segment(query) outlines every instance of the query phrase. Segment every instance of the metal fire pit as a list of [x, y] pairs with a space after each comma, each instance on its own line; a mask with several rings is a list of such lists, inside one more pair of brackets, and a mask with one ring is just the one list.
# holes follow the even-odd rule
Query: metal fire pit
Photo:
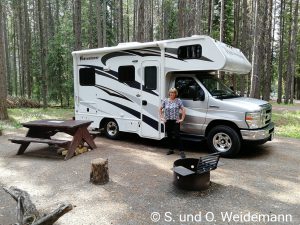
[[213, 154], [209, 155], [199, 158], [201, 159], [191, 158], [179, 159], [174, 162], [173, 171], [174, 183], [177, 187], [188, 190], [192, 190], [196, 191], [203, 190], [208, 188], [210, 184], [210, 171], [216, 169], [218, 164], [219, 158], [220, 156], [218, 152]]

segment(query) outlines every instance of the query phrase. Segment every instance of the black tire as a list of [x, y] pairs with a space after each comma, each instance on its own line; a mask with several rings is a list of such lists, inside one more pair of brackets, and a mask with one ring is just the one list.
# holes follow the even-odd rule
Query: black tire
[[241, 139], [239, 135], [236, 130], [228, 126], [224, 125], [219, 125], [217, 126], [212, 128], [209, 132], [207, 136], [207, 143], [210, 150], [210, 151], [215, 152], [219, 152], [221, 156], [226, 157], [232, 157], [236, 156], [239, 152], [241, 147]]
[[112, 119], [110, 119], [106, 121], [104, 125], [104, 133], [107, 138], [112, 139], [118, 139], [120, 134], [119, 127], [116, 121]]

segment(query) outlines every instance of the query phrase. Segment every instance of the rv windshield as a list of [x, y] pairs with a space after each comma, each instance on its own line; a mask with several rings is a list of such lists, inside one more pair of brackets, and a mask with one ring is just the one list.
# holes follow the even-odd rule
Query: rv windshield
[[199, 80], [205, 87], [210, 93], [212, 96], [219, 99], [232, 98], [240, 97], [239, 95], [235, 94], [233, 90], [232, 90], [228, 87], [219, 79], [215, 76], [209, 76], [197, 75], [197, 77]]

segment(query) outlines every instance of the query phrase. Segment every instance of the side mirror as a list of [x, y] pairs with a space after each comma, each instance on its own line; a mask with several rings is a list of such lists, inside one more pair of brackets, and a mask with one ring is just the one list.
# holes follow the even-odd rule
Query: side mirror
[[203, 90], [195, 85], [191, 85], [190, 87], [189, 85], [189, 95], [192, 97], [193, 101], [204, 101], [205, 97], [205, 94]]
[[197, 97], [197, 89], [195, 85], [191, 85], [191, 87], [190, 85], [188, 89], [189, 93], [189, 95], [195, 102], [195, 100]]
[[199, 99], [200, 101], [204, 101], [205, 99], [205, 93], [202, 88], [200, 88], [199, 93]]

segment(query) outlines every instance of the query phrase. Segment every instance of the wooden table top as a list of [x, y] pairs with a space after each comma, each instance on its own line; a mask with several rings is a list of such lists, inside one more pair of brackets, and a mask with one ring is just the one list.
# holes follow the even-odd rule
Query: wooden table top
[[22, 123], [23, 126], [28, 128], [33, 127], [43, 127], [48, 128], [46, 127], [53, 128], [74, 128], [83, 126], [88, 125], [89, 125], [94, 121], [80, 120], [60, 120], [50, 119], [48, 120], [39, 120]]

